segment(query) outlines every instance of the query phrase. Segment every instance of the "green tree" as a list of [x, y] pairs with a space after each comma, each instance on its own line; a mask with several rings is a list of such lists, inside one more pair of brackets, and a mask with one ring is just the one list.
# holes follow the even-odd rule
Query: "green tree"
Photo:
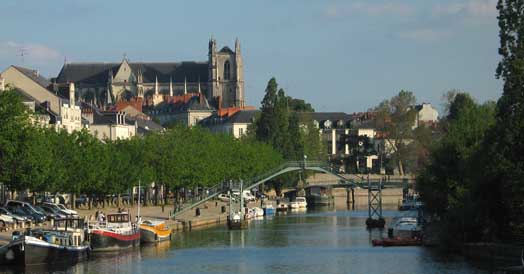
[[382, 102], [374, 109], [377, 113], [376, 121], [376, 127], [384, 133], [386, 145], [393, 150], [393, 157], [392, 157], [396, 167], [401, 175], [405, 173], [405, 166], [410, 154], [409, 146], [408, 146], [413, 137], [413, 128], [416, 116], [416, 111], [413, 107], [416, 102], [416, 99], [413, 93], [409, 91], [401, 90], [397, 95], [388, 100]]
[[315, 112], [315, 111], [311, 104], [306, 102], [302, 99], [293, 98], [289, 96], [287, 96], [287, 99], [289, 107], [290, 110], [296, 112]]
[[[477, 205], [474, 193], [476, 189], [476, 181], [472, 179], [479, 170], [474, 161], [483, 145], [484, 139], [486, 134], [495, 122], [494, 108], [492, 103], [486, 103], [482, 105], [477, 104], [468, 93], [457, 93], [451, 100], [449, 114], [441, 121], [442, 137], [434, 143], [431, 148], [426, 167], [420, 173], [417, 178], [417, 188], [426, 204], [427, 209], [439, 216], [444, 220], [448, 236], [456, 236], [462, 241], [463, 231], [479, 231], [478, 219], [476, 212]], [[452, 237], [451, 241], [458, 240]]]
[[490, 136], [490, 145], [493, 149], [489, 153], [489, 162], [486, 162], [486, 169], [483, 182], [486, 188], [492, 188], [492, 198], [502, 199], [502, 211], [509, 213], [503, 218], [503, 213], [498, 216], [490, 215], [496, 218], [498, 225], [504, 226], [510, 223], [524, 225], [524, 175], [524, 162], [522, 156], [524, 152], [524, 104], [524, 55], [524, 7], [524, 0], [499, 0], [497, 6], [499, 13], [500, 44], [499, 53], [502, 57], [496, 71], [496, 76], [504, 82], [502, 95], [497, 102], [496, 125]]

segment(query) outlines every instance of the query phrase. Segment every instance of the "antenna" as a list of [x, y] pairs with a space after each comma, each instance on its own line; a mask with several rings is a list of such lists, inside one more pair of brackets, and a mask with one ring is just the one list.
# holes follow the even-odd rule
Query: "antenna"
[[20, 56], [22, 61], [22, 66], [25, 62], [25, 56], [29, 55], [28, 54], [27, 49], [23, 47], [20, 47], [18, 50], [18, 56]]

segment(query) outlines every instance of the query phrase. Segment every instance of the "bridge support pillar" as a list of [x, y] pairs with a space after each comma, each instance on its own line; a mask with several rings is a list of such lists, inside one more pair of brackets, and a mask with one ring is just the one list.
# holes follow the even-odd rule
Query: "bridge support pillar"
[[366, 220], [366, 224], [368, 228], [383, 228], [385, 224], [385, 221], [382, 215], [382, 192], [383, 182], [379, 182], [378, 184], [372, 184], [368, 179], [368, 219]]
[[350, 187], [346, 188], [346, 203], [349, 210], [349, 208], [354, 209], [355, 207], [354, 190], [354, 189]]

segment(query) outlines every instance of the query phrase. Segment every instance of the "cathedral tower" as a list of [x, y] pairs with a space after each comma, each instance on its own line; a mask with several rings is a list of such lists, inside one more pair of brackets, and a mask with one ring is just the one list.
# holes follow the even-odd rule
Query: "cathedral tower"
[[237, 38], [235, 45], [235, 52], [226, 46], [219, 51], [217, 51], [215, 39], [211, 38], [209, 42], [209, 65], [208, 63], [209, 72], [208, 87], [209, 91], [207, 96], [209, 101], [219, 102], [218, 97], [221, 98], [221, 107], [240, 107], [244, 106], [244, 86], [243, 61], [240, 50], [240, 44]]

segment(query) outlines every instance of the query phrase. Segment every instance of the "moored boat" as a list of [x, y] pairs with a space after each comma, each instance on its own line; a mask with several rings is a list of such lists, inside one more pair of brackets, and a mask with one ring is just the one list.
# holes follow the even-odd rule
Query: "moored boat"
[[393, 224], [393, 236], [403, 238], [413, 238], [420, 234], [421, 228], [416, 217], [404, 216], [396, 218]]
[[253, 212], [255, 217], [260, 217], [264, 216], [264, 210], [261, 208], [257, 207], [253, 207], [252, 209], [252, 213]]
[[289, 206], [288, 202], [287, 202], [283, 200], [277, 200], [277, 204], [276, 209], [277, 212], [287, 212], [287, 211], [289, 207]]
[[117, 251], [131, 248], [139, 245], [140, 241], [140, 231], [136, 226], [130, 222], [130, 217], [128, 213], [107, 214], [107, 220], [102, 222], [90, 223], [88, 232], [89, 232], [91, 247], [93, 251]]
[[247, 220], [243, 220], [241, 215], [240, 212], [236, 212], [238, 213], [233, 213], [233, 216], [228, 216], [227, 223], [229, 229], [234, 230], [243, 229], [247, 227]]
[[145, 243], [146, 242], [150, 243], [162, 241], [171, 239], [171, 231], [165, 222], [161, 221], [147, 220], [140, 224], [140, 241]]
[[388, 238], [384, 239], [381, 240], [377, 239], [376, 239], [372, 241], [373, 246], [382, 246], [386, 247], [397, 246], [417, 246], [422, 244], [422, 243], [421, 239], [415, 238]]
[[89, 243], [84, 240], [83, 220], [77, 219], [64, 221], [69, 222], [69, 226], [63, 227], [55, 226], [55, 229], [43, 229], [31, 230], [22, 235], [16, 235], [14, 232], [12, 241], [0, 248], [0, 264], [5, 265], [10, 265], [23, 267], [27, 266], [48, 265], [65, 265], [74, 264], [88, 258], [90, 253], [90, 248]]
[[264, 202], [263, 208], [262, 208], [264, 212], [264, 216], [270, 216], [275, 214], [275, 209], [272, 204], [273, 203], [267, 202], [265, 204]]
[[307, 202], [305, 197], [297, 197], [296, 196], [295, 201], [291, 202], [290, 205], [291, 209], [306, 209], [307, 207]]

